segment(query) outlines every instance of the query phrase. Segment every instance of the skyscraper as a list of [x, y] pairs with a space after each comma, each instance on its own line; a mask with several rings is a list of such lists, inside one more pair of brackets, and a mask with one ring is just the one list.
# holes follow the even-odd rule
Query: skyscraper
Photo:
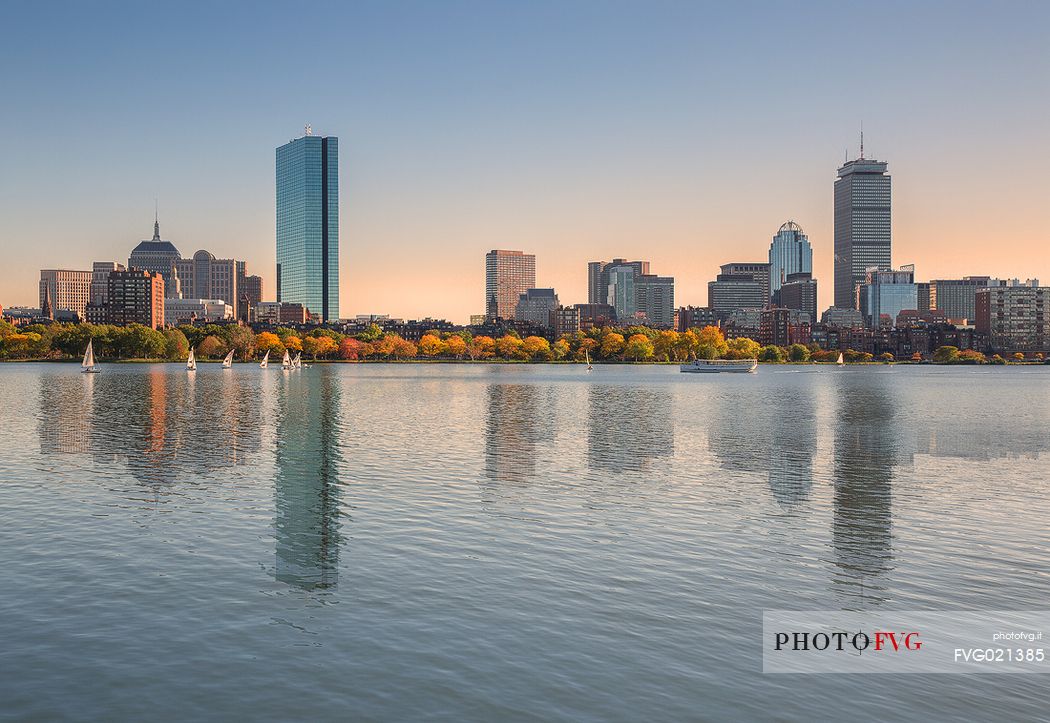
[[609, 274], [611, 269], [615, 267], [629, 266], [634, 269], [636, 278], [640, 276], [649, 274], [650, 261], [630, 261], [620, 258], [616, 258], [609, 262], [601, 261], [588, 262], [588, 304], [603, 304], [608, 303], [609, 286], [611, 282]]
[[244, 262], [231, 259], [218, 259], [207, 250], [199, 250], [189, 259], [180, 259], [175, 262], [176, 269], [181, 289], [181, 298], [192, 300], [224, 300], [233, 310], [236, 319], [240, 301], [238, 266], [243, 269]]
[[768, 258], [770, 270], [770, 293], [775, 299], [779, 289], [791, 274], [804, 273], [812, 274], [812, 249], [807, 237], [800, 226], [795, 221], [789, 221], [781, 225], [769, 248]]
[[155, 217], [154, 235], [152, 239], [142, 241], [134, 248], [129, 257], [128, 264], [128, 269], [138, 269], [160, 274], [164, 277], [165, 293], [169, 298], [180, 298], [180, 287], [175, 269], [175, 262], [182, 258], [178, 249], [169, 241], [162, 241], [159, 230], [159, 219]]
[[313, 136], [308, 126], [306, 134], [276, 149], [276, 217], [277, 301], [302, 303], [325, 321], [339, 319], [339, 209], [338, 186], [338, 139], [333, 136]]
[[491, 320], [498, 318], [507, 319], [514, 319], [519, 297], [528, 290], [535, 287], [535, 255], [515, 250], [492, 250], [486, 254], [486, 317]]
[[39, 292], [40, 307], [49, 311], [43, 315], [55, 318], [56, 312], [64, 310], [75, 313], [82, 321], [85, 317], [85, 311], [90, 299], [92, 276], [92, 271], [52, 269], [44, 269], [40, 271]]
[[834, 190], [834, 306], [841, 308], [857, 308], [857, 287], [865, 282], [866, 270], [871, 267], [890, 269], [892, 265], [891, 256], [891, 178], [887, 172], [887, 162], [864, 159], [862, 145], [859, 159], [846, 162], [839, 170]]

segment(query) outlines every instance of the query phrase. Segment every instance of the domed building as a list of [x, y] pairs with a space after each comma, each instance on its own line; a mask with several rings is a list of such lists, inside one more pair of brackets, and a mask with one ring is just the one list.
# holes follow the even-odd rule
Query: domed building
[[182, 259], [179, 250], [169, 241], [161, 240], [159, 229], [159, 219], [155, 219], [154, 234], [152, 240], [143, 240], [134, 248], [128, 260], [128, 269], [134, 269], [145, 270], [154, 273], [159, 273], [163, 276], [165, 285], [165, 296], [171, 298], [180, 298], [179, 282], [175, 270], [176, 262]]

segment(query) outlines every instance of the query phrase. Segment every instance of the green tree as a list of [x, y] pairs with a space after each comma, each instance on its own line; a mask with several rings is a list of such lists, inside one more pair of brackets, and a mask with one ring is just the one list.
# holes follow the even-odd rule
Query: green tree
[[167, 360], [179, 360], [184, 359], [188, 356], [189, 346], [188, 340], [182, 331], [176, 328], [172, 328], [164, 331], [165, 345], [164, 355]]
[[243, 326], [233, 326], [229, 328], [228, 337], [228, 346], [234, 350], [238, 356], [244, 359], [248, 359], [254, 354], [255, 340], [255, 335], [250, 328]]
[[646, 335], [638, 333], [630, 336], [627, 341], [624, 348], [624, 357], [636, 361], [643, 361], [652, 358], [654, 354], [654, 344]]
[[372, 343], [376, 342], [384, 336], [382, 329], [376, 324], [372, 322], [367, 329], [358, 334], [358, 339], [365, 342]]
[[785, 352], [781, 347], [774, 345], [767, 345], [759, 350], [757, 358], [762, 362], [781, 363], [785, 360], [786, 356]]
[[949, 364], [955, 362], [958, 358], [959, 350], [956, 346], [945, 345], [937, 348], [933, 355], [933, 361], [940, 364]]
[[791, 362], [806, 362], [810, 360], [811, 356], [811, 352], [809, 348], [801, 344], [792, 344], [788, 349], [788, 357]]

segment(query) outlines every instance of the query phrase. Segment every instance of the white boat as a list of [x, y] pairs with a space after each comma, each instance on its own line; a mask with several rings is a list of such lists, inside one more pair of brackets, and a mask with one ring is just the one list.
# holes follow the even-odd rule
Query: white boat
[[296, 369], [301, 369], [303, 365], [301, 361], [301, 353], [298, 353], [294, 360], [293, 359], [292, 367]]
[[263, 359], [260, 364], [260, 368], [267, 368], [268, 364], [269, 350], [267, 350], [265, 354]]
[[196, 363], [195, 359], [194, 350], [190, 348], [186, 366], [187, 371], [196, 371]]
[[716, 360], [694, 359], [694, 361], [680, 365], [680, 371], [686, 373], [717, 373], [721, 372], [734, 373], [752, 373], [757, 369], [758, 363], [757, 359]]
[[589, 357], [589, 350], [585, 350], [585, 354], [587, 365], [587, 371], [592, 371], [593, 369]]
[[224, 359], [222, 364], [222, 368], [226, 369], [231, 368], [234, 356], [234, 351], [231, 349]]
[[839, 365], [844, 365], [844, 357], [842, 352], [838, 355], [837, 362], [835, 362]]
[[289, 353], [286, 348], [282, 361], [282, 369], [287, 370], [292, 369], [293, 367]]
[[100, 371], [94, 360], [93, 349], [93, 340], [90, 340], [86, 348], [82, 362], [82, 373], [99, 373]]

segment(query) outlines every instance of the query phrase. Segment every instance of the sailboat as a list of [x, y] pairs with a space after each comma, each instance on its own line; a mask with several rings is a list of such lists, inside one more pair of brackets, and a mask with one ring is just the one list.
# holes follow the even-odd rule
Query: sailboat
[[263, 359], [260, 364], [260, 368], [267, 368], [268, 364], [269, 350], [267, 350], [265, 354]]
[[232, 365], [234, 354], [234, 350], [230, 350], [224, 359], [222, 364], [222, 368], [227, 369], [232, 367]]
[[842, 352], [838, 355], [837, 362], [835, 362], [839, 365], [844, 365], [844, 357]]
[[293, 362], [293, 368], [297, 369], [301, 369], [304, 365], [302, 363], [301, 357], [301, 353], [302, 352], [298, 353]]
[[282, 369], [288, 370], [293, 368], [289, 352], [288, 352], [286, 348], [282, 361]]
[[196, 364], [194, 352], [193, 348], [190, 348], [186, 366], [187, 371], [196, 371]]
[[590, 362], [589, 355], [589, 350], [585, 350], [585, 355], [587, 363], [587, 371], [591, 371], [594, 369], [593, 368]]
[[82, 362], [82, 373], [99, 373], [100, 371], [95, 362], [93, 351], [93, 340], [90, 340], [86, 348]]

